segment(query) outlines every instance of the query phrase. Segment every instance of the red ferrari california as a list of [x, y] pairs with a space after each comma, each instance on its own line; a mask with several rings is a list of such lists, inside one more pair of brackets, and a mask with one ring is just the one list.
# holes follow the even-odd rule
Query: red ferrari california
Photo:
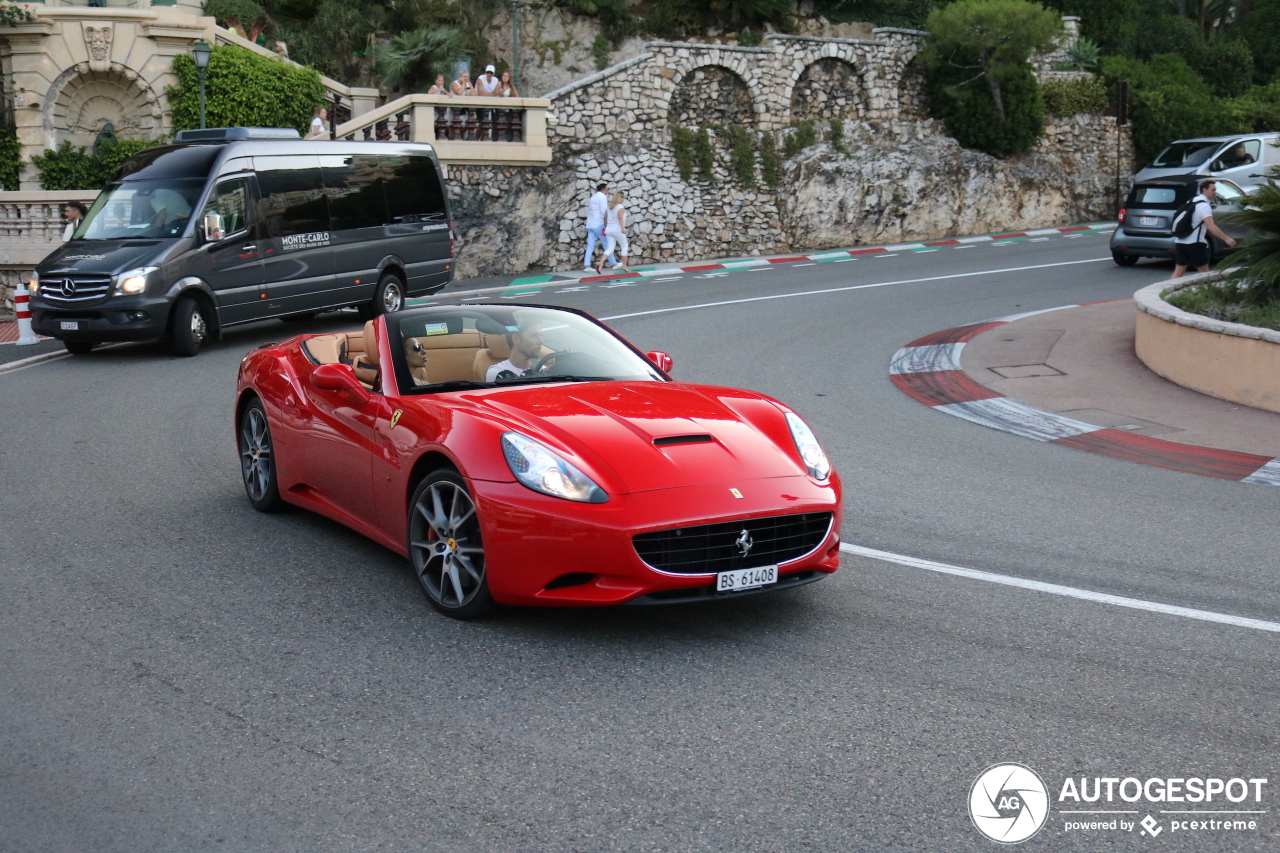
[[641, 352], [584, 313], [554, 307], [473, 304], [404, 310], [371, 321], [359, 332], [299, 337], [252, 351], [241, 363], [235, 415], [244, 486], [254, 507], [268, 513], [290, 503], [320, 513], [409, 558], [430, 604], [446, 615], [465, 619], [489, 611], [495, 604], [579, 606], [699, 601], [806, 584], [838, 569], [841, 483], [806, 421], [774, 399], [749, 391], [674, 382], [670, 356]]

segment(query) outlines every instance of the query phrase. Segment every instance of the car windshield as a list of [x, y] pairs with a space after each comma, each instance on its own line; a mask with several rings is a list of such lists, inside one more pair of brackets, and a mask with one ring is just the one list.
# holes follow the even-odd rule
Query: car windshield
[[666, 381], [652, 364], [600, 324], [574, 312], [541, 306], [470, 305], [466, 306], [441, 306], [398, 312], [387, 317], [399, 387], [408, 391], [431, 392], [536, 384], [545, 382], [626, 380]]
[[1176, 142], [1170, 145], [1159, 154], [1152, 163], [1152, 167], [1159, 168], [1194, 167], [1199, 166], [1208, 160], [1212, 154], [1221, 148], [1223, 143], [1219, 141], [1193, 141]]
[[146, 180], [126, 181], [110, 185], [99, 195], [76, 231], [73, 239], [98, 240], [175, 237], [183, 233], [204, 186], [203, 179], [179, 179], [158, 181]]

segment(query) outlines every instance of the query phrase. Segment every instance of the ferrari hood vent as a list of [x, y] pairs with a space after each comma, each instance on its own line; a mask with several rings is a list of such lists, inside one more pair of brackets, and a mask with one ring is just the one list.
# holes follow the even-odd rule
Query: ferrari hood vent
[[712, 435], [706, 434], [691, 434], [689, 435], [668, 436], [653, 438], [653, 444], [660, 447], [674, 445], [704, 443], [709, 443], [713, 441]]

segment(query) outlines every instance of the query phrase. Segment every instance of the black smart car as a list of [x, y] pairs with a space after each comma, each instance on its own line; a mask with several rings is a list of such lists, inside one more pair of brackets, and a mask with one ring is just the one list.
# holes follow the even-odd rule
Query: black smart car
[[[1119, 223], [1111, 238], [1110, 247], [1115, 263], [1122, 266], [1134, 265], [1141, 257], [1173, 259], [1175, 239], [1172, 231], [1172, 220], [1178, 208], [1197, 194], [1199, 182], [1206, 179], [1204, 175], [1194, 176], [1179, 175], [1136, 182], [1118, 216]], [[1239, 241], [1245, 236], [1247, 229], [1233, 222], [1230, 214], [1239, 211], [1245, 194], [1237, 184], [1217, 178], [1217, 202], [1214, 206], [1214, 222], [1228, 235]], [[1224, 257], [1233, 251], [1210, 233], [1209, 238], [1211, 261]]]

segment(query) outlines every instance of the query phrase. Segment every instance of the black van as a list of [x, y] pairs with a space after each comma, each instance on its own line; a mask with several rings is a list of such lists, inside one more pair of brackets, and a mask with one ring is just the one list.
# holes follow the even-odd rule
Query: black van
[[406, 297], [434, 293], [453, 279], [452, 221], [436, 155], [429, 145], [397, 142], [303, 141], [293, 129], [230, 128], [179, 132], [174, 143], [147, 149], [128, 159], [94, 203], [72, 238], [38, 265], [30, 299], [34, 331], [61, 340], [72, 353], [86, 353], [98, 342], [150, 340], [170, 335], [178, 354], [195, 355], [203, 342], [228, 326], [266, 318], [303, 319], [327, 309], [358, 305], [367, 316], [400, 310]]

